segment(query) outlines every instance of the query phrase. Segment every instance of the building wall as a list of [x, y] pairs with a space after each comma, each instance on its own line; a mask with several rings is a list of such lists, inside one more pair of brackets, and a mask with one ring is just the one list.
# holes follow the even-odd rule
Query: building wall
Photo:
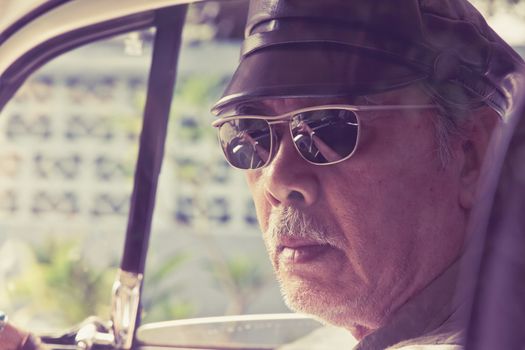
[[[134, 172], [151, 50], [151, 32], [146, 31], [90, 45], [72, 52], [47, 65], [30, 78], [2, 113], [0, 120], [0, 246], [16, 240], [38, 249], [50, 242], [74, 242], [89, 266], [95, 269], [115, 269], [122, 250]], [[150, 320], [244, 312], [275, 312], [284, 310], [260, 237], [252, 201], [245, 184], [242, 172], [231, 169], [224, 160], [218, 146], [209, 108], [219, 96], [237, 61], [238, 44], [196, 43], [185, 46], [182, 52], [155, 212], [145, 286], [145, 304]], [[15, 316], [20, 309], [12, 305], [21, 303], [12, 292], [4, 290], [5, 309], [12, 308]], [[36, 311], [21, 322], [45, 323], [45, 316]], [[161, 269], [170, 270], [160, 281], [147, 276], [158, 276]], [[3, 278], [14, 283], [15, 279], [7, 268]], [[182, 261], [169, 268], [169, 263], [179, 255]], [[157, 300], [165, 305], [164, 312], [154, 305]], [[19, 260], [11, 270], [25, 264]], [[179, 309], [166, 312], [176, 304]]]

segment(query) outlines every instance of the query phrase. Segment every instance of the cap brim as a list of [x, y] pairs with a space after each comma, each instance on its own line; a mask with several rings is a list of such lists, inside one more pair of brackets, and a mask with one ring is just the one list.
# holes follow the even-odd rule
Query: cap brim
[[413, 68], [369, 50], [357, 48], [343, 49], [327, 45], [313, 47], [309, 46], [289, 45], [267, 48], [244, 56], [232, 78], [222, 97], [211, 110], [218, 115], [225, 109], [242, 102], [257, 99], [303, 97], [360, 96], [399, 88], [425, 78], [426, 74]]

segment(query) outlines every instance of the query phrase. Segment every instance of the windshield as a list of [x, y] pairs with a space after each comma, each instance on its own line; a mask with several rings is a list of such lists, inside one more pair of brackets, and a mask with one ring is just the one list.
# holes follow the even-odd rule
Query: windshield
[[26, 81], [1, 113], [1, 201], [0, 220], [1, 224], [0, 249], [5, 258], [2, 263], [0, 308], [6, 311], [15, 323], [30, 329], [48, 330], [68, 327], [91, 315], [106, 316], [109, 312], [109, 296], [122, 249], [143, 107], [150, 59], [152, 30], [144, 30], [94, 43], [65, 54], [41, 68]]

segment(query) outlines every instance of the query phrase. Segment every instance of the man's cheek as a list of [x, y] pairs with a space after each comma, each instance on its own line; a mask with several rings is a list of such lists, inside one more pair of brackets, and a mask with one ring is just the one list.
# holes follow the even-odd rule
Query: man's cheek
[[268, 231], [270, 223], [270, 216], [271, 210], [270, 206], [266, 205], [263, 203], [258, 204], [255, 204], [256, 209], [256, 213], [259, 224], [260, 229], [265, 243], [267, 246], [270, 244], [269, 239], [270, 239]]
[[256, 215], [259, 223], [259, 225], [263, 234], [267, 231], [268, 227], [268, 222], [271, 210], [271, 206], [266, 200], [264, 192], [264, 185], [261, 180], [260, 171], [254, 170], [256, 171], [246, 171], [245, 175], [248, 186], [252, 196], [256, 211]]

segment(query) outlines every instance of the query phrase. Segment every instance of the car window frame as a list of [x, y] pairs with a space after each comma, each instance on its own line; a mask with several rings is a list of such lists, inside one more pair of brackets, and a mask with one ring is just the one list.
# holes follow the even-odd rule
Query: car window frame
[[[128, 224], [121, 262], [121, 267], [115, 281], [112, 304], [112, 319], [114, 339], [114, 346], [127, 349], [131, 348], [135, 339], [135, 332], [141, 321], [140, 303], [142, 284], [155, 198], [157, 181], [162, 161], [164, 142], [156, 143], [157, 135], [163, 128], [165, 134], [175, 85], [179, 52], [187, 7], [192, 1], [178, 1], [173, 0], [152, 2], [147, 10], [75, 28], [71, 30], [56, 34], [32, 47], [8, 64], [6, 69], [0, 72], [0, 112], [30, 75], [45, 64], [67, 52], [93, 42], [126, 33], [152, 27], [156, 29], [146, 91], [146, 103], [143, 109], [143, 130], [139, 144], [139, 153], [134, 181]], [[8, 40], [16, 35], [12, 28], [24, 29], [24, 25], [31, 26], [27, 16], [23, 16], [20, 21], [9, 27], [7, 36], [4, 31], [1, 35]], [[72, 340], [69, 336], [45, 337], [46, 341], [58, 341], [54, 344], [67, 344]], [[151, 169], [141, 170], [151, 164], [142, 165], [150, 156], [156, 159], [155, 170], [152, 174]], [[59, 3], [54, 6], [48, 6], [47, 11], [57, 10]], [[147, 198], [147, 205], [133, 205], [144, 201]], [[47, 15], [43, 12], [40, 17]], [[172, 2], [171, 6], [165, 5]]]

